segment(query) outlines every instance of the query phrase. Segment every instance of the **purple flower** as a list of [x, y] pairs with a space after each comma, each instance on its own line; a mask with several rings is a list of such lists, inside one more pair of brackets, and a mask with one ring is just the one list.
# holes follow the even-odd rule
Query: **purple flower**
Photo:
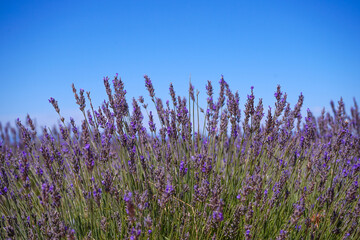
[[145, 81], [145, 85], [149, 93], [151, 98], [153, 98], [155, 95], [155, 91], [153, 87], [152, 83], [150, 79], [147, 75], [144, 75]]
[[180, 164], [180, 171], [183, 171], [184, 167], [184, 161], [181, 161]]
[[56, 112], [59, 113], [60, 111], [59, 106], [58, 108], [58, 103], [55, 99], [51, 97], [49, 100], [49, 104], [50, 102], [53, 106]]
[[128, 192], [128, 193], [124, 195], [124, 200], [125, 202], [129, 202], [130, 201], [132, 197], [132, 193], [130, 192]]
[[223, 219], [223, 213], [219, 211], [214, 211], [213, 214], [213, 220], [216, 220], [214, 221], [219, 222], [223, 221], [224, 217]]
[[166, 187], [166, 191], [165, 189], [166, 193], [168, 193], [169, 194], [173, 192], [174, 190], [172, 186], [173, 185], [167, 185]]

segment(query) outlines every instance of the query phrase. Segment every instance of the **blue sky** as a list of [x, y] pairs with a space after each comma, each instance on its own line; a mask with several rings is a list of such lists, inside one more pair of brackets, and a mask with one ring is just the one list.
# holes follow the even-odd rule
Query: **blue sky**
[[205, 85], [208, 79], [217, 85], [222, 73], [233, 90], [239, 90], [242, 107], [251, 86], [255, 86], [255, 95], [264, 99], [265, 107], [274, 103], [273, 94], [278, 83], [288, 95], [290, 103], [295, 104], [301, 91], [305, 96], [304, 109], [308, 107], [317, 114], [324, 105], [328, 110], [330, 100], [338, 100], [342, 96], [347, 106], [352, 105], [352, 97], [360, 98], [360, 1], [354, 1], [139, 1], [0, 1], [0, 121], [5, 122], [17, 118], [24, 119], [27, 113], [36, 118], [40, 125], [56, 123], [57, 115], [48, 101], [51, 96], [58, 100], [61, 111], [67, 119], [70, 115], [80, 119], [71, 88], [71, 84], [91, 92], [95, 107], [99, 105], [106, 96], [102, 80], [104, 76], [113, 77], [117, 72], [123, 79], [129, 98], [147, 94], [144, 84], [143, 74], [148, 74], [154, 84], [158, 97], [168, 97], [168, 85], [172, 82], [177, 93], [186, 97], [190, 73], [194, 86], [200, 90], [200, 96], [205, 100]]

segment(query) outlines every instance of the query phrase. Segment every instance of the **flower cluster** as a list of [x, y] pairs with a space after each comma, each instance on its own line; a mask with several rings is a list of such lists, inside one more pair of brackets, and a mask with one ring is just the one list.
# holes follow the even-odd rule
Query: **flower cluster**
[[198, 90], [194, 95], [194, 85], [189, 84], [189, 100], [176, 94], [173, 83], [169, 87], [170, 102], [156, 97], [153, 82], [145, 75], [145, 85], [153, 105], [146, 104], [143, 96], [129, 101], [126, 97], [124, 82], [116, 75], [112, 81], [107, 77], [103, 79], [108, 99], [97, 109], [93, 107], [89, 93], [72, 87], [76, 102], [85, 119], [78, 123], [72, 118], [66, 120], [61, 116], [58, 103], [53, 97], [48, 100], [59, 115], [61, 125], [51, 128], [39, 128], [28, 115], [24, 124], [18, 119], [15, 127], [0, 124], [0, 239], [211, 239], [357, 239], [360, 235], [360, 192], [359, 188], [360, 164], [360, 113], [356, 100], [348, 115], [341, 98], [337, 105], [331, 102], [332, 112], [327, 114], [324, 109], [319, 117], [308, 109], [302, 118], [302, 106], [305, 98], [301, 93], [294, 107], [287, 100], [287, 96], [278, 85], [274, 95], [275, 106], [264, 107], [262, 99], [255, 99], [255, 88], [251, 87], [245, 102], [241, 103], [239, 93], [231, 90], [229, 84], [221, 77], [218, 98], [210, 80], [206, 85], [206, 106], [200, 107]]

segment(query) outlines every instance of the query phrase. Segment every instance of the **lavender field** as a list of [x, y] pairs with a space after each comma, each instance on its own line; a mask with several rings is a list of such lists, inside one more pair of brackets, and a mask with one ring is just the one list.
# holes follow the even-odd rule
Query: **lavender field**
[[360, 239], [360, 193], [358, 184], [360, 172], [360, 114], [355, 98], [351, 112], [347, 113], [342, 98], [336, 103], [331, 102], [332, 112], [328, 113], [323, 110], [320, 116], [315, 116], [310, 110], [302, 117], [304, 95], [300, 94], [296, 105], [290, 105], [280, 86], [274, 88], [274, 105], [270, 108], [264, 107], [261, 98], [255, 101], [253, 86], [248, 96], [241, 96], [221, 78], [219, 94], [215, 94], [210, 80], [206, 85], [207, 106], [199, 106], [199, 94], [190, 82], [188, 97], [177, 96], [171, 83], [169, 90], [169, 101], [158, 98], [149, 77], [145, 76], [145, 83], [151, 102], [145, 102], [143, 96], [136, 99], [126, 99], [125, 81], [116, 76], [112, 79], [104, 78], [105, 89], [108, 97], [101, 107], [93, 106], [89, 92], [73, 87], [75, 100], [83, 114], [83, 122], [62, 118], [61, 104], [51, 97], [49, 101], [59, 115], [59, 126], [52, 128], [35, 127], [29, 115], [25, 122], [18, 119], [15, 126], [3, 123], [0, 127], [0, 239], [259, 239]]

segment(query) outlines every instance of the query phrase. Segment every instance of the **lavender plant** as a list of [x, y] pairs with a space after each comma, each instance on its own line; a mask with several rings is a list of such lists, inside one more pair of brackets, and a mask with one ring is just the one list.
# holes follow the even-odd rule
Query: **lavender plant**
[[254, 88], [252, 87], [242, 110], [239, 93], [232, 91], [222, 76], [220, 83], [220, 92], [216, 101], [211, 81], [206, 84], [207, 106], [204, 111], [199, 107], [198, 92], [194, 95], [194, 87], [190, 82], [188, 99], [176, 95], [173, 85], [169, 87], [171, 102], [157, 98], [151, 79], [145, 75], [145, 86], [149, 93], [155, 111], [149, 111], [143, 97], [128, 101], [123, 81], [116, 75], [111, 84], [108, 77], [103, 80], [108, 98], [97, 110], [93, 107], [89, 91], [86, 98], [83, 89], [77, 90], [72, 86], [76, 102], [84, 117], [80, 124], [71, 119], [67, 122], [62, 116], [58, 102], [52, 98], [48, 99], [60, 117], [60, 125], [54, 129], [43, 128], [38, 132], [33, 120], [28, 115], [25, 124], [18, 119], [14, 129], [10, 124], [0, 125], [0, 239], [356, 239], [360, 238], [359, 220], [360, 216], [359, 178], [360, 166], [360, 118], [358, 106], [355, 100], [350, 114], [346, 113], [342, 98], [337, 106], [332, 102], [333, 113], [326, 113], [324, 109], [318, 118], [309, 109], [304, 120], [301, 114], [304, 96], [300, 95], [297, 103], [292, 107], [287, 101], [287, 96], [278, 85], [275, 95], [275, 105], [265, 110], [261, 99], [255, 102]]

